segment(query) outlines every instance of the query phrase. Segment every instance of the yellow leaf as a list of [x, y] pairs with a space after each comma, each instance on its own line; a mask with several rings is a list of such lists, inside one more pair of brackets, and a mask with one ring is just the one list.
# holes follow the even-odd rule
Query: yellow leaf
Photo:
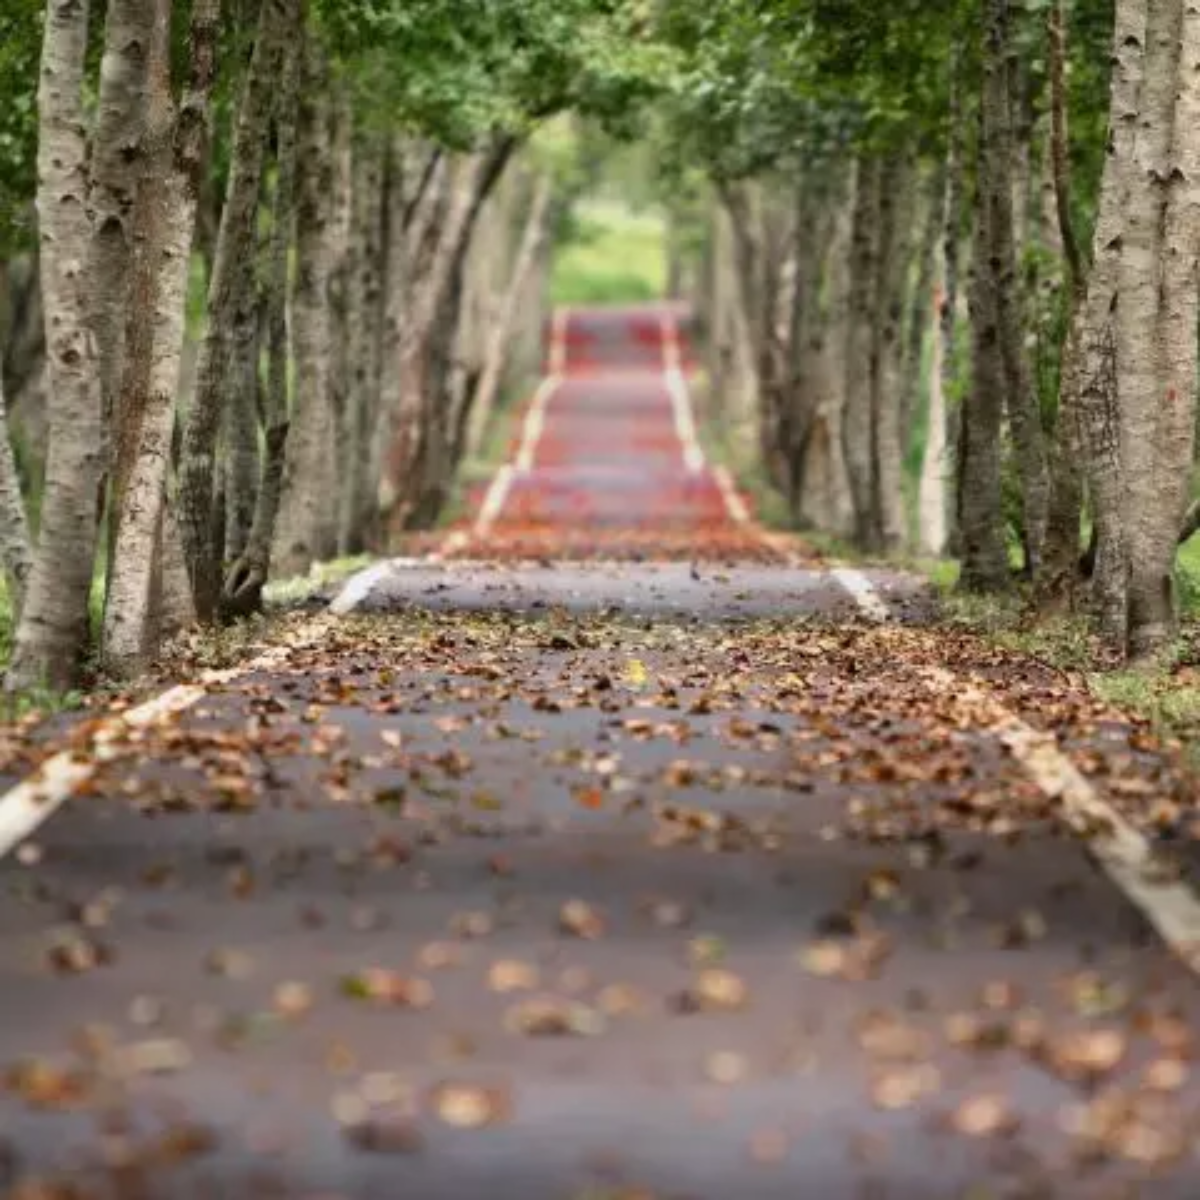
[[649, 673], [644, 663], [639, 659], [630, 659], [627, 664], [625, 674], [627, 680], [635, 686], [644, 686], [649, 678]]

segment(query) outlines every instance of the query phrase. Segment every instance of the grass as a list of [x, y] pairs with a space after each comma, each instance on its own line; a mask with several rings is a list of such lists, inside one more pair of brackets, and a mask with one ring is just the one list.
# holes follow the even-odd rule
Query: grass
[[324, 562], [314, 563], [307, 575], [271, 582], [264, 590], [264, 598], [270, 606], [284, 608], [296, 606], [316, 597], [327, 587], [343, 582], [370, 564], [371, 558], [367, 554], [340, 558]]
[[667, 275], [665, 226], [661, 216], [650, 212], [636, 212], [618, 202], [597, 200], [580, 206], [569, 235], [557, 248], [551, 280], [551, 300], [556, 305], [594, 305], [651, 302], [659, 299], [665, 294]]
[[972, 596], [956, 592], [957, 564], [943, 564], [932, 579], [943, 595], [943, 612], [947, 624], [968, 630], [1005, 649], [1043, 661], [1080, 679], [1093, 695], [1119, 709], [1148, 720], [1157, 734], [1180, 745], [1192, 770], [1200, 770], [1200, 666], [1200, 622], [1185, 617], [1179, 639], [1151, 666], [1115, 667], [1084, 616], [1062, 615], [1046, 618], [1031, 616], [1026, 598], [1018, 592], [1005, 596]]

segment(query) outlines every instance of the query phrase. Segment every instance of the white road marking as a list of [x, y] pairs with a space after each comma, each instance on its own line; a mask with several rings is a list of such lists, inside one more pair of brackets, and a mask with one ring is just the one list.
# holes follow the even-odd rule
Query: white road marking
[[698, 438], [688, 385], [682, 369], [682, 358], [677, 324], [669, 310], [661, 315], [661, 324], [664, 362], [663, 371], [665, 385], [671, 402], [675, 428], [682, 450], [685, 467], [692, 473], [699, 473], [705, 467], [705, 456]]
[[[933, 667], [924, 672], [930, 680], [945, 689], [980, 721], [980, 730], [999, 738], [1048, 800], [1056, 801], [1058, 818], [1081, 837], [1114, 886], [1143, 915], [1173, 953], [1190, 971], [1200, 974], [1200, 895], [1165, 867], [1146, 837], [1099, 793], [1059, 747], [1053, 735], [1035, 730], [984, 689], [968, 683], [945, 668]], [[832, 573], [853, 596], [865, 615], [877, 620], [888, 611], [865, 575], [847, 568]]]
[[835, 568], [830, 573], [831, 577], [851, 595], [864, 615], [872, 620], [885, 622], [890, 619], [890, 611], [885, 603], [879, 596], [874, 586], [865, 574], [854, 568]]
[[438, 548], [422, 558], [385, 560], [365, 569], [348, 581], [329, 608], [335, 615], [346, 615], [361, 606], [379, 582], [393, 572], [407, 568], [440, 564], [475, 541], [484, 539], [501, 515], [518, 476], [532, 469], [537, 448], [543, 433], [547, 407], [564, 378], [567, 364], [567, 338], [569, 309], [559, 308], [552, 319], [548, 357], [549, 374], [541, 381], [530, 403], [523, 422], [521, 440], [514, 460], [501, 466], [492, 477], [471, 530], [458, 529], [449, 533]]
[[[676, 431], [683, 449], [685, 465], [690, 472], [698, 473], [706, 467], [706, 457], [698, 438], [690, 392], [682, 366], [682, 356], [678, 327], [670, 311], [661, 316], [664, 353], [664, 376], [672, 402]], [[757, 523], [738, 490], [736, 482], [728, 468], [722, 465], [713, 467], [712, 472], [730, 519], [764, 546], [780, 557], [788, 567], [803, 567], [803, 561], [795, 552], [786, 536], [772, 533]]]
[[344, 615], [354, 610], [367, 598], [376, 584], [400, 564], [393, 560], [386, 560], [365, 568], [350, 578], [344, 585], [329, 607], [330, 612], [336, 615]]
[[515, 469], [523, 473], [532, 470], [536, 451], [544, 432], [546, 413], [550, 401], [557, 390], [561, 381], [559, 375], [551, 375], [544, 378], [536, 391], [527, 413], [523, 428], [522, 438], [515, 462]]
[[714, 469], [714, 475], [728, 512], [732, 520], [739, 525], [750, 525], [752, 519], [748, 508], [738, 492], [731, 473], [725, 466], [719, 466]]
[[549, 375], [557, 377], [565, 375], [567, 368], [567, 336], [569, 317], [569, 309], [565, 306], [556, 310], [552, 322], [549, 356]]
[[549, 373], [540, 383], [529, 406], [523, 425], [521, 439], [515, 461], [501, 467], [491, 481], [470, 536], [476, 539], [484, 538], [501, 515], [506, 504], [516, 477], [532, 470], [537, 449], [544, 431], [547, 407], [563, 381], [567, 366], [567, 338], [569, 311], [566, 307], [556, 310], [552, 321], [548, 362]]
[[0, 859], [28, 838], [94, 775], [100, 765], [115, 754], [117, 746], [132, 731], [148, 728], [190, 708], [209, 694], [209, 688], [257, 671], [280, 667], [290, 652], [316, 644], [329, 631], [329, 619], [321, 617], [305, 623], [285, 645], [275, 646], [236, 668], [204, 672], [197, 683], [177, 685], [138, 706], [100, 721], [87, 746], [60, 752], [47, 759], [33, 774], [0, 796]]

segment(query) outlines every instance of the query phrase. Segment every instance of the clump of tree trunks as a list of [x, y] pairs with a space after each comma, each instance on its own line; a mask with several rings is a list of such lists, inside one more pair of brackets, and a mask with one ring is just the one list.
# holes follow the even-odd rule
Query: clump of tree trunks
[[117, 675], [138, 669], [180, 627], [257, 612], [267, 580], [340, 553], [386, 552], [437, 516], [513, 370], [510, 348], [541, 328], [550, 246], [582, 173], [538, 154], [533, 137], [550, 117], [570, 111], [617, 134], [650, 138], [669, 218], [670, 292], [691, 300], [708, 351], [712, 413], [785, 498], [796, 523], [854, 542], [867, 555], [957, 556], [964, 589], [1001, 592], [1023, 582], [1038, 607], [1086, 609], [1121, 653], [1153, 657], [1174, 637], [1176, 548], [1200, 527], [1191, 491], [1195, 452], [1200, 185], [1200, 11], [1191, 0], [960, 0], [882, 5], [873, 0], [493, 0], [107, 0], [20, 0], [0, 15], [0, 61], [25, 101], [0, 110], [7, 155], [0, 170], [0, 562], [19, 617], [8, 685], [70, 685], [89, 656]]
[[[535, 125], [519, 115], [445, 133], [446, 112], [472, 99], [452, 96], [436, 112], [413, 115], [401, 101], [380, 102], [356, 75], [378, 73], [392, 51], [369, 43], [347, 5], [311, 12], [305, 0], [242, 2], [240, 34], [223, 24], [221, 0], [111, 0], [105, 8], [71, 0], [45, 0], [36, 100], [36, 242], [15, 235], [3, 256], [5, 370], [0, 373], [0, 557], [17, 620], [8, 687], [72, 686], [89, 659], [116, 675], [144, 666], [171, 635], [193, 623], [229, 620], [261, 610], [265, 583], [339, 554], [388, 550], [407, 530], [437, 514], [471, 439], [515, 369], [510, 348], [542, 325], [553, 183], [523, 149]], [[20, 437], [10, 437], [4, 377], [18, 383]], [[416, 47], [439, 70], [437, 42]], [[95, 36], [103, 46], [98, 67], [88, 55]]]
[[[900, 14], [865, 3], [840, 5], [835, 25], [805, 24], [831, 7], [818, 2], [801, 6], [765, 5], [758, 26], [735, 3], [719, 6], [745, 56], [707, 67], [707, 92], [677, 98], [673, 131], [712, 182], [706, 255], [692, 291], [708, 335], [717, 417], [751, 445], [800, 524], [850, 541], [867, 554], [906, 552], [959, 557], [963, 589], [1001, 592], [1026, 579], [1035, 606], [1089, 610], [1112, 645], [1132, 657], [1154, 656], [1177, 628], [1173, 579], [1177, 546], [1200, 529], [1200, 506], [1190, 504], [1195, 454], [1200, 227], [1200, 9], [1185, 0], [1118, 0], [1115, 8], [1086, 0], [1025, 6], [1013, 0], [975, 0]], [[712, 94], [745, 92], [750, 62], [763, 112], [722, 107]], [[685, 45], [691, 17], [681, 3], [674, 9]], [[874, 115], [855, 97], [883, 95]], [[788, 27], [797, 41], [779, 48]]]

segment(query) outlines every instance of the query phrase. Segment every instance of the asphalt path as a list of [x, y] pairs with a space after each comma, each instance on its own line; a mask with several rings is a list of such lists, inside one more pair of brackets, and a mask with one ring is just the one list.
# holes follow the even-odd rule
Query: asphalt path
[[[65, 795], [0, 860], [0, 1195], [29, 1200], [65, 1197], [490, 1197], [530, 1200], [1196, 1197], [1200, 1094], [1193, 1068], [1199, 1000], [1188, 937], [1196, 901], [1170, 870], [1162, 812], [1194, 808], [1193, 787], [1173, 752], [1053, 670], [936, 629], [923, 587], [898, 573], [841, 571], [763, 533], [690, 442], [677, 387], [687, 368], [669, 309], [560, 317], [539, 433], [523, 429], [510, 471], [441, 558], [383, 564], [351, 583], [314, 631], [281, 641], [258, 668], [209, 682], [152, 720], [61, 726], [20, 768], [65, 745], [81, 765]], [[1107, 814], [1123, 826], [1123, 840], [1086, 824]]]

